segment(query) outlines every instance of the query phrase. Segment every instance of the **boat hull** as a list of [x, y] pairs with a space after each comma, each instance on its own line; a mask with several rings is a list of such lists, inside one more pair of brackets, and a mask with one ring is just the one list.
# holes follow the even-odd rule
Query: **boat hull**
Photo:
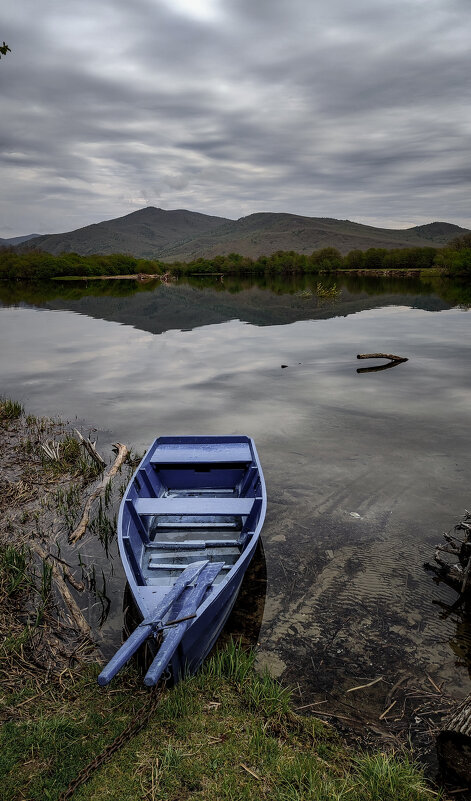
[[184, 637], [172, 662], [172, 677], [174, 681], [186, 674], [195, 673], [214, 646], [230, 614], [235, 603], [246, 571], [255, 552], [251, 550], [246, 562], [221, 591], [201, 615], [197, 618]]
[[[175, 638], [180, 641], [167, 662], [174, 682], [187, 673], [194, 673], [213, 647], [234, 605], [246, 571], [255, 553], [266, 511], [266, 490], [260, 463], [254, 443], [250, 437], [168, 437], [155, 440], [138, 467], [123, 497], [118, 520], [118, 538], [120, 553], [130, 589], [144, 622], [150, 621], [150, 636], [163, 636], [163, 651]], [[183, 576], [199, 561], [212, 567], [212, 577], [195, 609], [191, 608], [191, 598], [197, 590], [198, 578], [182, 591], [177, 600], [159, 620], [153, 621], [153, 615], [159, 617], [161, 607], [179, 576]], [[181, 637], [176, 637], [173, 622], [190, 608], [192, 618], [176, 624], [181, 630]]]

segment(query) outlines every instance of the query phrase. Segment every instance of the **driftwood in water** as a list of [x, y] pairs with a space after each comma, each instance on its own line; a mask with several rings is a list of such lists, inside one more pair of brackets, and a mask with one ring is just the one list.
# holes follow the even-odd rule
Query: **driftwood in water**
[[[461, 595], [463, 595], [471, 590], [471, 514], [466, 510], [464, 518], [454, 527], [454, 534], [448, 533], [443, 534], [445, 544], [438, 544], [435, 549], [434, 559], [437, 565], [425, 564], [426, 568], [433, 571]], [[448, 554], [455, 558], [455, 561], [451, 562], [444, 558], [442, 554]]]
[[408, 358], [395, 355], [391, 354], [381, 353], [372, 353], [368, 354], [358, 354], [356, 359], [361, 359], [382, 358], [387, 359], [391, 361], [400, 362], [404, 362], [408, 360]]
[[76, 528], [72, 533], [70, 537], [70, 542], [75, 543], [83, 536], [85, 532], [90, 519], [90, 513], [93, 502], [104, 492], [109, 482], [116, 474], [128, 455], [128, 450], [127, 446], [117, 442], [113, 449], [117, 450], [117, 456], [115, 461], [109, 471], [103, 478], [99, 485], [95, 488], [87, 500], [80, 522]]
[[408, 357], [403, 357], [391, 354], [381, 353], [371, 353], [369, 354], [357, 354], [357, 359], [367, 359], [380, 358], [390, 360], [386, 364], [370, 367], [357, 369], [357, 373], [375, 372], [389, 369], [396, 366], [401, 363], [408, 361]]
[[442, 770], [459, 778], [460, 781], [471, 783], [471, 694], [455, 708], [443, 723], [437, 738], [437, 751]]
[[102, 468], [106, 468], [106, 463], [104, 459], [98, 453], [96, 449], [96, 441], [94, 442], [89, 438], [85, 439], [81, 433], [75, 428], [75, 432], [79, 440], [79, 442], [89, 454], [94, 461]]

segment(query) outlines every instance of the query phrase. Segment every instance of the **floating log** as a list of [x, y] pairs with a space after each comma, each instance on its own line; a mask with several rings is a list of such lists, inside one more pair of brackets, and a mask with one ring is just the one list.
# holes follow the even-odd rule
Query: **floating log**
[[471, 694], [457, 706], [445, 720], [437, 737], [437, 752], [441, 768], [447, 774], [458, 777], [460, 781], [471, 783]]
[[391, 354], [381, 353], [373, 353], [369, 354], [357, 354], [357, 359], [363, 359], [382, 358], [387, 359], [391, 361], [398, 362], [403, 362], [408, 361], [408, 357], [403, 357]]
[[373, 353], [369, 354], [357, 354], [357, 359], [367, 359], [380, 358], [390, 360], [385, 364], [370, 367], [357, 369], [357, 373], [376, 372], [392, 368], [404, 362], [408, 361], [408, 357], [403, 357], [391, 354], [381, 353]]

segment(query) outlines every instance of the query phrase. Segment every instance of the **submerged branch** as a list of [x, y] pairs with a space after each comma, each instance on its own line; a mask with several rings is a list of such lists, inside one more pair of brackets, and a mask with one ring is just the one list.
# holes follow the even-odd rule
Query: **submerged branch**
[[[426, 568], [435, 572], [438, 577], [442, 579], [455, 589], [461, 596], [471, 591], [471, 527], [469, 522], [471, 518], [470, 514], [467, 510], [464, 517], [454, 528], [455, 532], [464, 532], [464, 539], [459, 538], [446, 531], [443, 535], [446, 544], [436, 544], [435, 549], [434, 559], [437, 566], [426, 563]], [[458, 560], [454, 562], [448, 562], [442, 557], [443, 553], [451, 554]]]
[[[55, 563], [49, 562], [54, 580], [58, 590], [71, 616], [73, 623], [79, 632], [88, 638], [93, 642], [93, 638], [91, 629], [77, 603], [73, 597], [65, 581], [61, 571]], [[33, 541], [29, 544], [31, 548], [43, 562], [47, 561], [49, 555], [37, 542]]]
[[128, 455], [128, 450], [127, 446], [117, 442], [114, 447], [118, 452], [115, 461], [110, 469], [90, 495], [86, 502], [82, 517], [77, 527], [72, 533], [70, 537], [70, 542], [75, 543], [83, 536], [85, 532], [90, 519], [90, 513], [93, 502], [105, 491], [109, 482], [116, 474]]
[[85, 439], [81, 433], [75, 428], [75, 432], [79, 440], [79, 442], [84, 448], [95, 462], [102, 468], [106, 468], [106, 463], [105, 461], [96, 450], [96, 441], [94, 442], [89, 438]]

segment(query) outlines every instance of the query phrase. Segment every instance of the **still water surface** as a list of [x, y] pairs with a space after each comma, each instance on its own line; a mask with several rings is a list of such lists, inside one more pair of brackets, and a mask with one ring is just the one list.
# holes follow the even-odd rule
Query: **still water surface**
[[[276, 284], [209, 279], [188, 283], [138, 287], [124, 283], [56, 284], [45, 287], [0, 286], [1, 393], [22, 401], [30, 413], [82, 420], [98, 429], [98, 447], [105, 452], [116, 439], [141, 452], [159, 434], [248, 434], [256, 440], [268, 489], [268, 512], [263, 534], [267, 576], [266, 599], [255, 598], [247, 584], [238, 623], [253, 610], [259, 617], [258, 650], [261, 663], [300, 689], [304, 703], [318, 696], [341, 697], [347, 688], [382, 675], [387, 683], [376, 687], [355, 703], [377, 703], [380, 712], [387, 688], [403, 675], [430, 676], [455, 696], [469, 692], [470, 633], [460, 613], [443, 616], [443, 606], [454, 602], [456, 595], [425, 572], [422, 563], [432, 559], [434, 546], [470, 505], [471, 431], [471, 315], [459, 289], [450, 284], [426, 285], [417, 282], [347, 281], [336, 298], [324, 301], [313, 293], [304, 298], [298, 291], [316, 287], [313, 280]], [[385, 352], [407, 356], [409, 361], [390, 370], [359, 374], [356, 353]], [[117, 609], [122, 596], [123, 577], [116, 559], [108, 588]], [[103, 633], [110, 642], [119, 640], [120, 620], [115, 616]]]

